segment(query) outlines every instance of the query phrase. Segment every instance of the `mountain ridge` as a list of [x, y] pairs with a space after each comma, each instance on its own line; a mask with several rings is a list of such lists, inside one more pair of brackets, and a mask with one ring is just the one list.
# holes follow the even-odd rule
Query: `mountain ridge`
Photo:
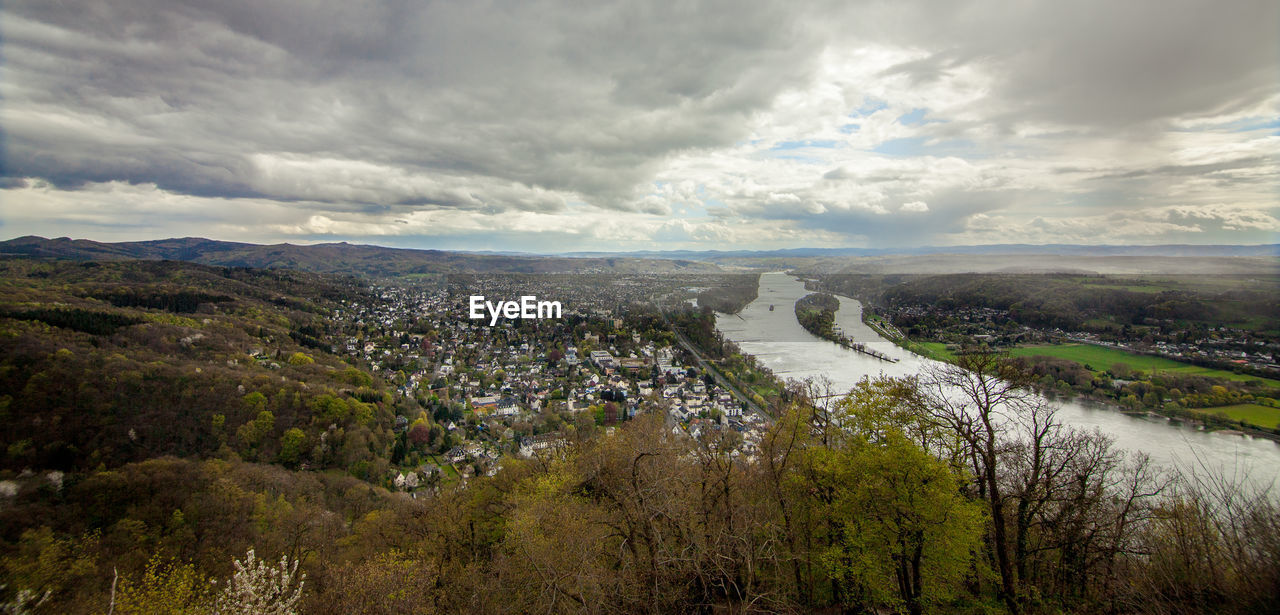
[[400, 248], [345, 243], [298, 245], [285, 243], [268, 245], [225, 241], [194, 237], [112, 243], [63, 237], [50, 239], [36, 236], [23, 236], [0, 243], [0, 255], [69, 260], [173, 260], [213, 265], [264, 268], [287, 268], [322, 273], [348, 273], [375, 277], [459, 273], [574, 273], [597, 272], [633, 273], [706, 273], [720, 270], [715, 264], [679, 259], [650, 259], [615, 256], [602, 257], [522, 256]]

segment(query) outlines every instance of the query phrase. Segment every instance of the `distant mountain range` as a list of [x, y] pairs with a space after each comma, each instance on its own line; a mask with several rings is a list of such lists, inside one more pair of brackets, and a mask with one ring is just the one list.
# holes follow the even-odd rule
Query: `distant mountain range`
[[764, 251], [639, 251], [622, 253], [576, 252], [554, 255], [486, 253], [396, 248], [345, 243], [264, 245], [197, 238], [178, 238], [148, 241], [109, 243], [80, 239], [27, 236], [0, 242], [0, 255], [75, 260], [110, 260], [133, 259], [188, 261], [211, 265], [294, 269], [324, 273], [343, 273], [374, 277], [453, 273], [702, 273], [741, 268], [794, 269], [816, 272], [882, 272], [929, 273], [1007, 271], [1018, 267], [1050, 271], [1076, 270], [1102, 272], [1208, 272], [1237, 271], [1242, 264], [1249, 271], [1275, 273], [1280, 244], [1254, 245], [1171, 245], [1143, 246], [1033, 245], [1019, 244], [888, 249], [850, 248], [800, 248]]
[[718, 267], [710, 263], [668, 258], [657, 259], [612, 255], [593, 257], [542, 256], [520, 256], [393, 248], [343, 243], [304, 245], [283, 244], [263, 245], [194, 238], [179, 238], [149, 241], [110, 243], [79, 239], [25, 236], [0, 243], [0, 256], [19, 256], [71, 260], [119, 260], [134, 259], [186, 261], [212, 265], [263, 268], [285, 268], [324, 273], [342, 273], [375, 277], [451, 273], [701, 273], [718, 271]]
[[742, 250], [734, 251], [638, 251], [623, 253], [579, 252], [566, 253], [562, 256], [581, 257], [619, 256], [707, 261], [752, 258], [819, 258], [951, 254], [976, 255], [1013, 255], [1018, 254], [1088, 256], [1154, 256], [1257, 257], [1280, 256], [1280, 244], [1246, 245], [1190, 245], [1184, 244], [1141, 246], [1053, 244], [1036, 245], [1028, 244], [999, 244], [964, 246], [933, 246], [910, 248], [799, 248], [759, 251]]

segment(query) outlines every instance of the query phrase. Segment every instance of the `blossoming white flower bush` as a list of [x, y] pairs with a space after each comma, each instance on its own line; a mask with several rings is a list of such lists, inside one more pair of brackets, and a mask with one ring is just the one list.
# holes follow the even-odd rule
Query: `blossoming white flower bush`
[[235, 571], [215, 600], [214, 612], [218, 615], [296, 615], [296, 608], [301, 598], [305, 581], [305, 574], [298, 574], [298, 560], [290, 562], [288, 556], [282, 556], [277, 567], [269, 565], [266, 561], [257, 559], [252, 547], [243, 562], [237, 559], [234, 563]]

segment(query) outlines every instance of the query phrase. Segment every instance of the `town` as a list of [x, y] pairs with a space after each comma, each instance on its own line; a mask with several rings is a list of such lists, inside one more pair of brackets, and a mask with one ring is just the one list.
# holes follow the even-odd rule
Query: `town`
[[[400, 408], [421, 408], [420, 416], [397, 416], [395, 428], [398, 436], [393, 486], [407, 492], [436, 491], [443, 485], [481, 475], [494, 476], [507, 456], [531, 457], [563, 446], [598, 429], [610, 430], [641, 413], [663, 413], [672, 431], [715, 446], [730, 446], [734, 455], [754, 456], [768, 419], [715, 380], [651, 312], [621, 300], [616, 292], [604, 297], [595, 278], [574, 276], [521, 277], [501, 275], [413, 286], [392, 284], [370, 286], [371, 301], [343, 300], [330, 319], [338, 333], [332, 351], [394, 385]], [[496, 296], [531, 296], [524, 290], [535, 284], [563, 299], [563, 316], [558, 319], [472, 319], [479, 287]], [[611, 287], [625, 289], [634, 301], [658, 292], [680, 304], [680, 297], [703, 289], [688, 280], [663, 280], [664, 287], [640, 276], [611, 279]]]

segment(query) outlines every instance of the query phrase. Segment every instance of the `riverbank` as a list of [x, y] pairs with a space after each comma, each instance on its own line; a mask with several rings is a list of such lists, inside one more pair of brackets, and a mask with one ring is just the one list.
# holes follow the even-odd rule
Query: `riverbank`
[[[896, 345], [887, 337], [881, 337], [861, 322], [860, 307], [852, 298], [844, 301], [836, 319], [844, 331], [900, 361], [888, 364], [816, 338], [800, 326], [788, 306], [812, 291], [790, 275], [767, 273], [761, 276], [759, 298], [736, 315], [718, 315], [716, 326], [727, 340], [734, 342], [743, 353], [753, 356], [781, 380], [804, 380], [810, 378], [829, 381], [831, 392], [846, 392], [867, 376], [911, 377], [924, 373], [936, 362], [923, 353], [915, 353]], [[1280, 478], [1280, 444], [1270, 439], [1246, 437], [1196, 428], [1190, 422], [1119, 412], [1114, 405], [1081, 397], [1058, 399], [1058, 418], [1073, 429], [1102, 432], [1112, 438], [1119, 449], [1146, 453], [1157, 466], [1172, 468], [1210, 467], [1238, 476], [1241, 468], [1254, 468], [1249, 482], [1262, 487]]]
[[[1226, 416], [1220, 417], [1213, 414], [1217, 407], [1192, 408], [1144, 408], [1138, 409], [1126, 407], [1112, 397], [1087, 392], [1073, 391], [1068, 395], [1055, 388], [1036, 384], [1033, 388], [1042, 395], [1052, 398], [1079, 398], [1095, 402], [1130, 416], [1159, 416], [1168, 420], [1176, 421], [1203, 431], [1231, 435], [1247, 435], [1280, 442], [1280, 435], [1275, 430], [1251, 424], [1244, 420]], [[903, 349], [929, 359], [941, 362], [954, 363], [956, 358], [955, 353], [947, 348], [947, 344], [939, 342], [917, 342], [909, 339], [890, 323], [878, 315], [871, 314], [864, 309], [861, 315], [863, 322], [883, 337]]]

